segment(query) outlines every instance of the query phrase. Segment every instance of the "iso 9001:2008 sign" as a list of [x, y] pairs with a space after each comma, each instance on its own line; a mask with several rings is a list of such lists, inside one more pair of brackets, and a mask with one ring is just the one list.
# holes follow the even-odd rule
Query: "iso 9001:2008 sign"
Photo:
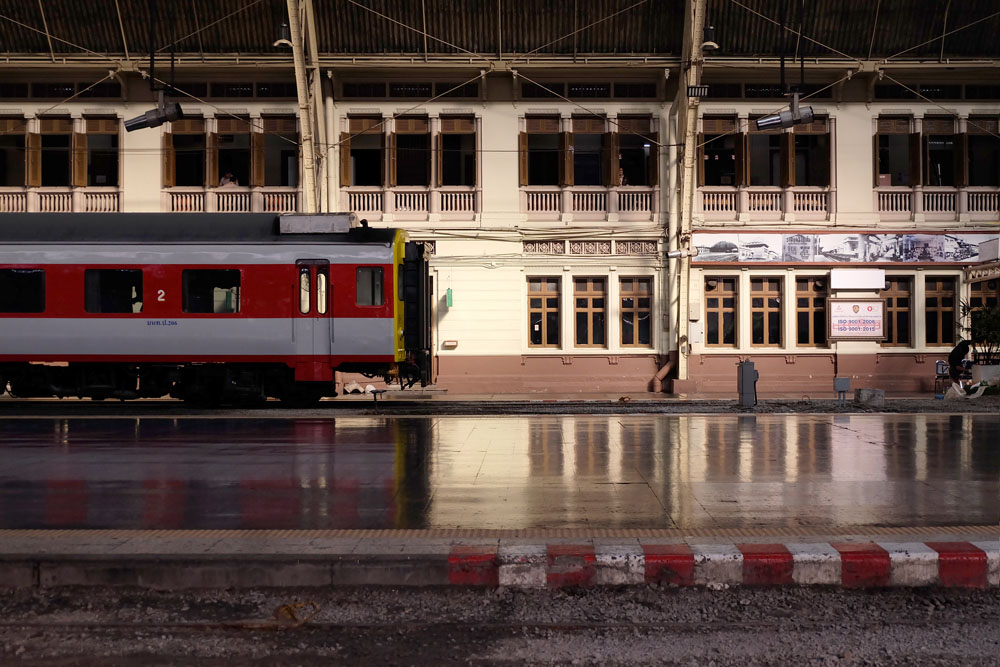
[[884, 299], [870, 298], [872, 299], [829, 299], [828, 340], [882, 340], [886, 339], [884, 324], [885, 303]]

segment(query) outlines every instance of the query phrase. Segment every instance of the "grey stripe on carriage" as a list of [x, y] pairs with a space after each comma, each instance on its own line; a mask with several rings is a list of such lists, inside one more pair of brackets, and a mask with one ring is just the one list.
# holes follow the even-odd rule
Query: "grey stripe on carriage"
[[[394, 318], [244, 318], [232, 317], [178, 318], [104, 317], [97, 315], [89, 318], [6, 318], [0, 333], [0, 359], [7, 355], [102, 355], [121, 358], [132, 356], [237, 356], [326, 354], [356, 356], [361, 355], [394, 355]], [[332, 344], [330, 326], [332, 322]]]

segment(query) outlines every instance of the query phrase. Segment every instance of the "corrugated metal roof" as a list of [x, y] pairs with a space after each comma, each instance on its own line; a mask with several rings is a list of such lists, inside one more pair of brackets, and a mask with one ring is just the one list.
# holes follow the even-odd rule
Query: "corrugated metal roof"
[[[892, 56], [940, 36], [946, 32], [972, 25], [944, 38], [943, 58], [1000, 58], [1000, 4], [995, 0], [809, 0], [804, 3], [802, 34], [823, 44], [802, 41], [798, 48], [808, 57], [838, 57], [838, 52], [859, 59], [880, 59]], [[715, 27], [720, 56], [775, 56], [781, 54], [781, 28], [762, 16], [780, 22], [784, 11], [787, 26], [798, 30], [799, 0], [709, 0], [709, 20]], [[906, 53], [905, 58], [938, 58], [942, 51], [942, 40], [936, 40]], [[795, 53], [795, 35], [788, 34], [786, 55]]]
[[[522, 54], [537, 50], [538, 55], [679, 55], [681, 51], [684, 0], [549, 0], [314, 0], [320, 52], [326, 55], [424, 55], [423, 26], [435, 38], [426, 40], [426, 52], [432, 56]], [[798, 48], [808, 57], [836, 57], [838, 52], [857, 58], [884, 58], [929, 41], [906, 56], [935, 59], [942, 51], [942, 40], [930, 41], [944, 32], [978, 22], [943, 39], [945, 58], [1000, 58], [1000, 7], [995, 0], [807, 0], [804, 5], [804, 33], [822, 44], [802, 41]], [[149, 1], [143, 0], [107, 0], [42, 0], [0, 0], [0, 49], [9, 54], [49, 54], [45, 25], [54, 39], [50, 48], [56, 55], [80, 54], [82, 49], [118, 57], [124, 53], [122, 30], [131, 56], [148, 54]], [[158, 0], [160, 16], [155, 39], [162, 51], [174, 39], [179, 54], [278, 54], [281, 50], [271, 46], [285, 13], [285, 0]], [[775, 56], [781, 53], [781, 31], [776, 23], [785, 11], [787, 26], [798, 27], [798, 0], [708, 0], [709, 21], [715, 25], [721, 56]], [[788, 35], [786, 53], [795, 53], [795, 35]]]
[[[426, 49], [429, 54], [497, 54], [502, 48], [503, 54], [524, 53], [538, 49], [540, 54], [680, 54], [683, 29], [683, 0], [649, 0], [633, 8], [637, 0], [357, 0], [314, 0], [320, 53], [335, 55], [394, 54], [424, 54], [423, 27], [441, 41], [427, 40]], [[0, 0], [0, 46], [6, 54], [48, 54], [50, 47], [45, 35], [45, 23], [50, 34], [66, 41], [53, 41], [51, 49], [57, 54], [77, 54], [83, 49], [116, 56], [124, 53], [122, 25], [129, 52], [132, 56], [148, 53], [150, 12], [147, 0], [119, 0], [121, 27], [115, 0], [45, 0], [41, 4], [24, 0]], [[160, 48], [178, 39], [177, 53], [208, 53], [273, 54], [281, 51], [271, 46], [286, 10], [284, 0], [177, 0], [167, 3], [160, 0], [156, 42]], [[567, 38], [568, 34], [593, 23], [597, 24]]]

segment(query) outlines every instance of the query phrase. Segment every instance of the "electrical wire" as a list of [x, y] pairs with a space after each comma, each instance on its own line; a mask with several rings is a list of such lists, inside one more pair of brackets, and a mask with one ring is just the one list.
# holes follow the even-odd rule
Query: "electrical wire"
[[243, 12], [264, 1], [265, 0], [253, 0], [252, 2], [230, 13], [203, 27], [168, 44], [157, 49], [156, 54], [179, 44], [184, 41], [206, 30]]
[[[114, 73], [110, 72], [97, 81], [85, 88], [76, 92], [71, 96], [62, 100], [43, 110], [35, 113], [35, 117], [39, 117], [43, 116], [49, 111], [65, 103], [70, 101], [107, 80], [114, 77]], [[13, 130], [5, 130], [0, 132], [0, 136], [15, 133]], [[20, 125], [22, 128], [27, 126], [28, 119], [22, 118]]]
[[51, 39], [65, 44], [86, 53], [97, 56], [121, 66], [122, 62], [120, 59], [115, 59], [105, 54], [93, 51], [84, 47], [64, 39], [60, 38], [21, 22], [6, 15], [0, 14], [0, 20], [5, 20], [23, 28], [42, 35], [45, 35]]
[[[959, 115], [953, 110], [947, 108], [897, 80], [887, 74], [883, 74], [885, 78], [914, 94], [918, 97], [948, 113], [948, 114], [957, 118]], [[988, 128], [978, 124], [968, 119], [967, 123], [983, 131], [984, 133], [1000, 139], [1000, 135], [992, 131]]]
[[623, 13], [630, 11], [648, 2], [648, 0], [641, 0], [634, 4], [624, 8], [592, 23], [564, 35], [520, 56], [515, 57], [509, 64], [515, 64], [519, 62], [523, 62], [532, 55], [545, 48], [604, 22], [612, 19]]
[[939, 40], [941, 40], [950, 35], [996, 17], [1000, 15], [1000, 10], [989, 15], [950, 31], [946, 32], [941, 35], [911, 47], [885, 58], [882, 62], [887, 62], [892, 59], [916, 49]]
[[441, 39], [434, 36], [421, 29], [413, 27], [364, 5], [356, 0], [346, 0], [350, 4], [356, 6], [377, 16], [408, 30], [415, 32], [427, 38], [445, 45], [456, 50], [482, 60], [483, 62], [492, 66], [495, 62], [491, 59], [486, 57], [481, 54], [470, 51]]

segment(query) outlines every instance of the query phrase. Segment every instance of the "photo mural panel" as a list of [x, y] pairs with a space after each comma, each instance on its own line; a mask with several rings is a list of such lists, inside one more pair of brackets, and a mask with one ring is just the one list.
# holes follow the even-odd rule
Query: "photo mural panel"
[[692, 236], [692, 245], [698, 248], [699, 254], [692, 259], [692, 263], [731, 263], [735, 262], [788, 263], [877, 263], [916, 263], [937, 262], [969, 264], [979, 262], [979, 244], [999, 237], [993, 233], [788, 233], [776, 232], [734, 233], [696, 232]]

